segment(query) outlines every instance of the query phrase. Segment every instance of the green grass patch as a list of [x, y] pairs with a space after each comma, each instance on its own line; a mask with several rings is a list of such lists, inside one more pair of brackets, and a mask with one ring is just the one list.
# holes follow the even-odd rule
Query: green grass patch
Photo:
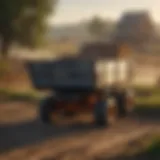
[[129, 143], [125, 148], [121, 155], [122, 155], [123, 159], [132, 160], [134, 159], [139, 160], [146, 160], [144, 159], [151, 160], [159, 160], [160, 158], [160, 136], [156, 132], [154, 133], [150, 133], [141, 138]]
[[146, 93], [144, 92], [156, 95], [160, 95], [160, 87], [136, 87], [138, 86], [134, 87], [134, 88], [137, 93]]
[[152, 142], [149, 146], [146, 151], [148, 155], [148, 158], [149, 156], [152, 160], [156, 160], [160, 159], [160, 136], [156, 136], [158, 137], [154, 137]]
[[156, 96], [155, 95], [151, 96], [142, 98], [144, 97], [142, 97], [138, 98], [140, 97], [136, 98], [136, 104], [139, 105], [143, 105], [152, 106], [150, 105], [156, 106], [160, 105], [160, 96]]
[[153, 107], [151, 108], [155, 107], [158, 108], [156, 107], [160, 107], [160, 89], [158, 88], [149, 87], [147, 88], [148, 87], [142, 88], [144, 87], [140, 87], [135, 89], [137, 94], [136, 99], [136, 103], [137, 107], [150, 107], [148, 108]]
[[23, 92], [9, 91], [11, 90], [0, 89], [0, 100], [1, 102], [8, 101], [36, 101], [40, 99], [40, 95], [36, 93], [32, 92], [26, 92], [28, 93]]

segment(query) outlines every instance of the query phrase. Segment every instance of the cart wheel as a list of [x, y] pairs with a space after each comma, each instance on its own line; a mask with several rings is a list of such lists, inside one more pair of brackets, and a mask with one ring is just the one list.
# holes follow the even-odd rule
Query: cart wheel
[[128, 92], [127, 90], [126, 97], [126, 114], [129, 114], [133, 113], [135, 106], [135, 93], [133, 91], [129, 90]]
[[101, 126], [105, 125], [109, 126], [107, 125], [111, 125], [115, 123], [117, 119], [118, 115], [118, 108], [116, 103], [115, 98], [109, 98], [104, 101], [101, 101], [96, 104], [95, 107], [95, 120], [96, 124]]
[[52, 111], [54, 106], [52, 106], [53, 104], [53, 97], [49, 97], [45, 99], [40, 102], [40, 106], [39, 111], [40, 120], [44, 123], [51, 124], [52, 120], [51, 119]]
[[119, 110], [119, 117], [126, 117], [126, 116], [131, 114], [134, 110], [135, 106], [135, 96], [133, 92], [131, 91], [126, 91], [125, 93], [121, 93], [117, 98], [117, 102]]

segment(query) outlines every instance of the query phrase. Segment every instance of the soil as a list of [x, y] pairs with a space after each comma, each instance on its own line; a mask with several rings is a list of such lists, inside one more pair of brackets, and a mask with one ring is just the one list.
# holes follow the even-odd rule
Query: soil
[[[23, 102], [9, 102], [7, 103], [1, 103], [0, 106], [0, 160], [14, 160], [12, 159], [21, 160], [55, 160], [67, 159], [71, 160], [80, 159], [86, 160], [91, 159], [102, 158], [103, 153], [114, 156], [118, 154], [130, 141], [139, 140], [143, 137], [150, 134], [154, 132], [160, 133], [160, 129], [159, 124], [160, 120], [160, 116], [153, 116], [154, 110], [150, 115], [148, 110], [140, 111], [131, 116], [121, 120], [111, 127], [105, 128], [100, 128], [96, 127], [93, 123], [89, 122], [85, 123], [85, 121], [82, 123], [75, 121], [70, 124], [63, 124], [58, 126], [52, 125], [45, 125], [39, 120], [37, 112], [38, 106], [34, 104]], [[112, 157], [105, 157], [105, 160]], [[155, 111], [156, 115], [157, 115], [157, 111]]]

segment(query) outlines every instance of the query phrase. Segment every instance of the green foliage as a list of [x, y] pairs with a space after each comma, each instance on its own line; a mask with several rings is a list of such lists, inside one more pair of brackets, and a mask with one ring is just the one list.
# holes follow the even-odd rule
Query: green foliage
[[90, 22], [88, 28], [89, 32], [94, 36], [97, 38], [103, 37], [102, 36], [104, 33], [105, 35], [107, 25], [105, 21], [101, 18], [97, 16], [93, 17], [93, 18]]
[[11, 43], [11, 42], [15, 41], [19, 42], [19, 44], [28, 46], [33, 47], [37, 46], [42, 40], [45, 32], [47, 28], [47, 16], [53, 11], [54, 11], [56, 4], [57, 0], [22, 0], [1, 0], [0, 3], [0, 35], [2, 42], [2, 54], [7, 54], [7, 52]]
[[160, 157], [160, 136], [159, 136], [155, 138], [154, 137], [153, 143], [149, 146], [147, 151], [148, 153], [148, 158], [158, 160]]

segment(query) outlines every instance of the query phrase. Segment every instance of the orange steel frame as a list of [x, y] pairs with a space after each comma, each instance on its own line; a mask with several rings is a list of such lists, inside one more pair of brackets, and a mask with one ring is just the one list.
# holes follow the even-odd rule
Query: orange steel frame
[[97, 100], [97, 95], [93, 95], [95, 94], [84, 97], [83, 98], [79, 100], [75, 100], [75, 101], [73, 100], [68, 102], [64, 101], [57, 101], [55, 105], [56, 107], [57, 112], [59, 110], [63, 110], [67, 112], [88, 112], [93, 111], [94, 107], [94, 105], [98, 99]]

